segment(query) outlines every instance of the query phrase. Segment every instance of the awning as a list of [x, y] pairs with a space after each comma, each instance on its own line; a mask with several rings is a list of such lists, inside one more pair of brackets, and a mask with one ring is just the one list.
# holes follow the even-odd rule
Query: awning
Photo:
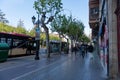
[[98, 35], [99, 37], [102, 33], [103, 29], [101, 28], [104, 28], [106, 23], [106, 20], [104, 16], [103, 15], [102, 20], [99, 28], [99, 32]]

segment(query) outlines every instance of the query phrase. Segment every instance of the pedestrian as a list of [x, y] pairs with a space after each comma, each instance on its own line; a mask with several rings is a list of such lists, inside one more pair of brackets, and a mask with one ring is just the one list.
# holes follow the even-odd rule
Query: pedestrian
[[89, 47], [88, 45], [88, 50], [91, 55], [92, 55], [91, 60], [93, 60], [93, 54], [92, 53], [94, 49], [92, 43], [90, 43]]
[[81, 45], [81, 51], [82, 53], [81, 54], [84, 59], [85, 53], [85, 46], [84, 41]]
[[74, 48], [74, 52], [76, 56], [77, 49], [76, 45]]
[[91, 54], [92, 53], [94, 49], [92, 43], [88, 46], [88, 50]]
[[85, 56], [87, 56], [88, 48], [88, 44], [87, 43], [83, 44], [85, 45]]
[[73, 46], [73, 51], [75, 54], [75, 56], [77, 52], [77, 48], [76, 44], [74, 48]]

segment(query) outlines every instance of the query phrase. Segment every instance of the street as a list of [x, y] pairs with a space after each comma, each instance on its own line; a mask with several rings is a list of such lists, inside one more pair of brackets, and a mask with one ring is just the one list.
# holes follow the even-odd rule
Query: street
[[19, 58], [12, 59], [8, 59], [8, 61], [0, 64], [0, 80], [105, 80], [106, 76], [105, 77], [104, 71], [100, 63], [100, 61], [95, 53], [94, 57], [91, 53], [88, 53], [86, 57], [83, 59], [81, 55], [78, 53], [77, 55], [71, 54], [53, 55], [50, 59], [44, 58], [39, 59], [41, 60], [36, 61], [34, 60], [34, 56], [30, 56]]

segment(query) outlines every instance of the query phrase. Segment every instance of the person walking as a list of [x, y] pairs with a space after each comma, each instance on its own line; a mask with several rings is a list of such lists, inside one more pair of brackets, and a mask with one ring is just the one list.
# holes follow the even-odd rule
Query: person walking
[[90, 45], [88, 47], [88, 52], [92, 55], [91, 60], [93, 60], [93, 58], [94, 58], [92, 53], [94, 49], [92, 43], [90, 43]]
[[87, 56], [88, 48], [88, 44], [86, 43], [84, 44], [85, 48], [85, 56]]
[[92, 53], [94, 49], [92, 43], [90, 43], [90, 45], [88, 46], [88, 50], [91, 54]]
[[84, 59], [85, 53], [85, 46], [84, 41], [81, 45], [81, 51], [82, 53], [81, 54]]
[[77, 44], [76, 43], [74, 48], [73, 46], [73, 51], [75, 54], [76, 55], [79, 49]]

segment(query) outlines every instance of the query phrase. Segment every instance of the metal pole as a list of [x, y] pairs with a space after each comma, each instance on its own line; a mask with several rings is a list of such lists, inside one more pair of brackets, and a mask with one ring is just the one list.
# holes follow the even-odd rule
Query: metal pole
[[[39, 56], [39, 51], [40, 45], [39, 47], [40, 43], [40, 39], [36, 39], [36, 51], [35, 60], [39, 60], [40, 59]], [[39, 12], [38, 14], [38, 22], [37, 23], [39, 29]], [[40, 34], [39, 33], [39, 35], [40, 35]], [[37, 37], [37, 36], [36, 35], [36, 37]]]

